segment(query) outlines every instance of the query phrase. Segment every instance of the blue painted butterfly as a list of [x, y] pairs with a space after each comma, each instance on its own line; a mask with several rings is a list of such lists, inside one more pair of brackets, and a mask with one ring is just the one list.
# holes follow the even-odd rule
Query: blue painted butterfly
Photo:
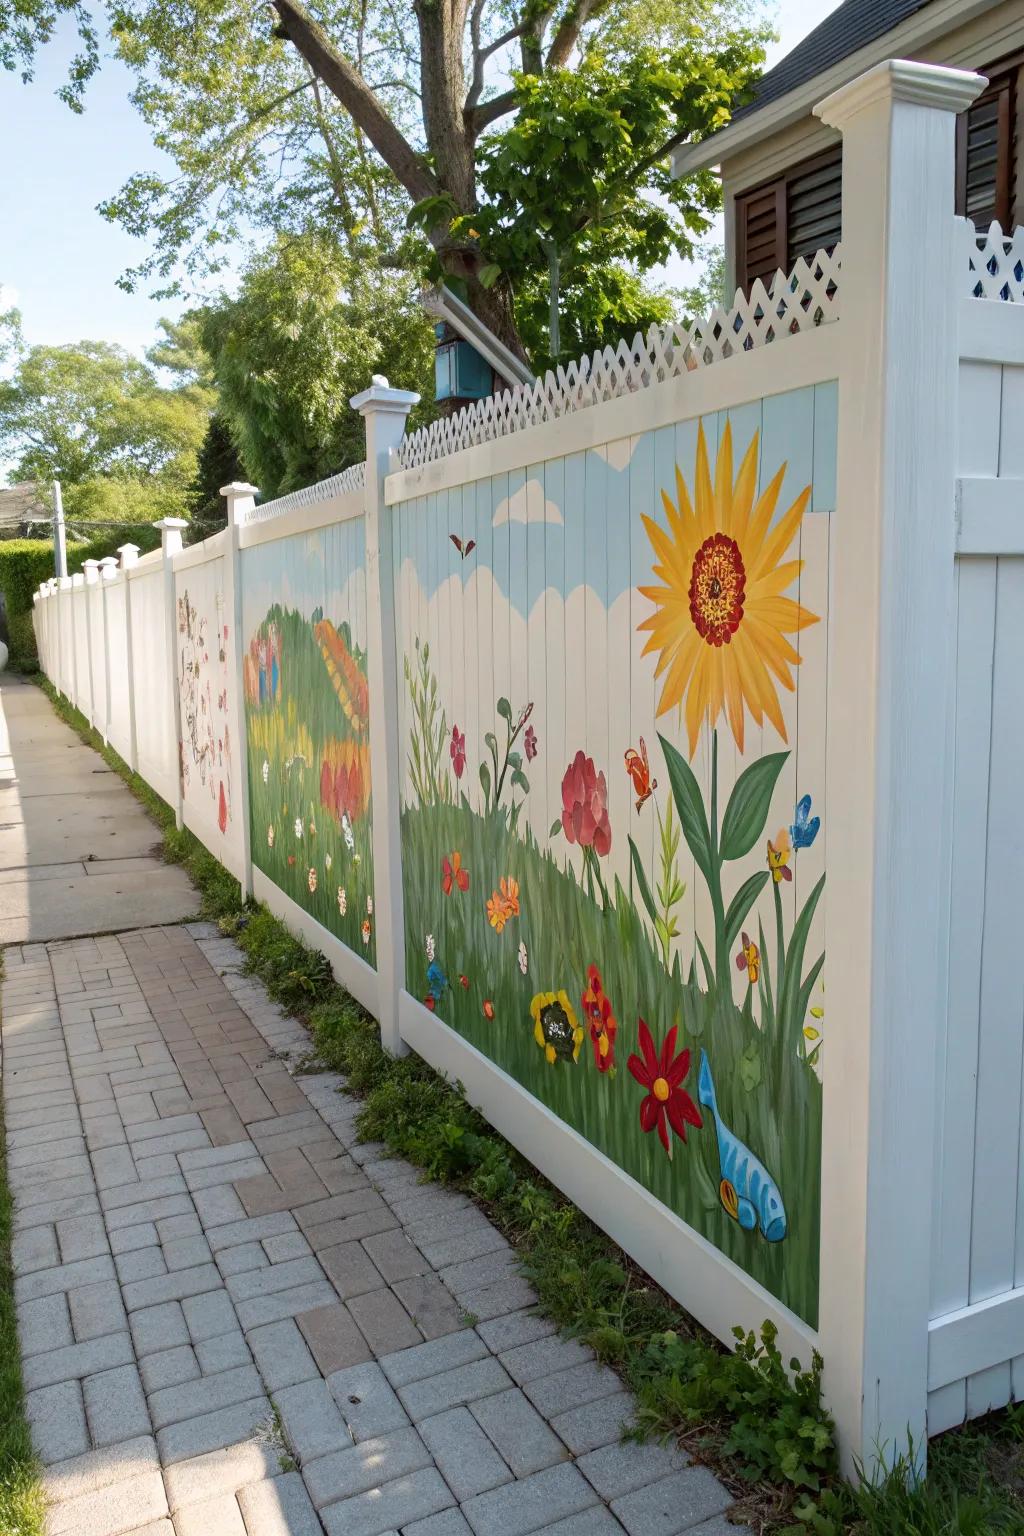
[[793, 849], [809, 848], [813, 844], [820, 827], [820, 816], [810, 817], [812, 798], [808, 793], [798, 801], [795, 810], [795, 822], [789, 829]]

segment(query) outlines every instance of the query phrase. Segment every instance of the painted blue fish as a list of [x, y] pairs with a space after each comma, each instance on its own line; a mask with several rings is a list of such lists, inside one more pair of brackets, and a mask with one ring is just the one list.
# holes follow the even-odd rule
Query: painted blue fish
[[810, 817], [812, 800], [810, 794], [806, 794], [798, 802], [795, 809], [795, 822], [789, 829], [793, 849], [809, 848], [814, 842], [820, 827], [820, 816]]
[[718, 1144], [721, 1178], [719, 1192], [723, 1208], [745, 1230], [759, 1229], [768, 1242], [779, 1242], [786, 1236], [787, 1220], [780, 1190], [763, 1165], [723, 1122], [719, 1113], [715, 1086], [706, 1052], [702, 1049], [697, 1093], [701, 1105], [710, 1110], [714, 1117]]

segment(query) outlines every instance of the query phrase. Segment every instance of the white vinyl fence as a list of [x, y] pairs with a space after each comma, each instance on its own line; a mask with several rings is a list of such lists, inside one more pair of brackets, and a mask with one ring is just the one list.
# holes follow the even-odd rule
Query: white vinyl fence
[[1024, 654], [1024, 233], [978, 235], [951, 211], [955, 120], [983, 83], [959, 71], [892, 61], [843, 89], [818, 109], [844, 136], [844, 242], [693, 328], [653, 332], [405, 437], [413, 396], [379, 381], [351, 403], [366, 417], [366, 465], [260, 507], [253, 486], [227, 486], [228, 530], [187, 551], [174, 521], [161, 523], [163, 550], [140, 561], [134, 549], [37, 593], [34, 619], [44, 670], [242, 883], [329, 957], [340, 980], [377, 1015], [386, 1047], [421, 1053], [706, 1326], [728, 1343], [733, 1325], [775, 1321], [785, 1355], [825, 1357], [824, 1388], [849, 1468], [1024, 1395], [1023, 978], [1013, 958], [1024, 919], [1024, 845], [1016, 803], [1024, 746], [1018, 697]]

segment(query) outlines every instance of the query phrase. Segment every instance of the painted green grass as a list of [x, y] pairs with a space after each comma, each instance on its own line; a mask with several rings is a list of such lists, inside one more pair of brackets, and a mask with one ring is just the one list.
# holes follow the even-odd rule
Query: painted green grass
[[[372, 825], [369, 813], [352, 825], [353, 848], [348, 848], [342, 827], [319, 803], [319, 780], [317, 768], [295, 765], [288, 771], [280, 759], [268, 758], [268, 781], [263, 781], [264, 752], [250, 748], [248, 755], [252, 863], [326, 929], [374, 966], [376, 960], [375, 921], [367, 906], [373, 895]], [[370, 920], [370, 943], [363, 942], [362, 923]], [[345, 890], [345, 914], [340, 911], [338, 889]], [[315, 873], [315, 890], [310, 890], [309, 870]], [[273, 846], [268, 843], [268, 830], [274, 828]], [[295, 834], [296, 819], [301, 822], [301, 835]]]
[[[321, 803], [320, 776], [323, 755], [332, 744], [354, 747], [360, 738], [343, 712], [309, 621], [294, 611], [274, 605], [260, 625], [260, 634], [273, 623], [281, 635], [280, 698], [274, 701], [245, 700], [252, 863], [327, 930], [374, 966], [377, 961], [373, 909], [372, 812], [370, 806], [345, 831], [338, 816]], [[365, 654], [354, 649], [347, 624], [338, 629], [357, 666], [365, 672]]]
[[[620, 885], [610, 894], [607, 910], [528, 833], [526, 841], [510, 833], [500, 816], [483, 817], [465, 806], [432, 806], [402, 812], [407, 986], [421, 998], [427, 994], [426, 935], [433, 935], [436, 957], [449, 983], [436, 1005], [438, 1015], [812, 1326], [817, 1323], [821, 1106], [821, 1084], [801, 1053], [778, 1050], [772, 1035], [759, 1029], [750, 1011], [730, 1002], [716, 1008], [693, 979], [685, 983], [669, 976], [634, 904]], [[729, 1127], [760, 1157], [780, 1186], [788, 1217], [788, 1236], [776, 1245], [743, 1230], [725, 1214], [719, 1199], [718, 1151], [712, 1116], [667, 1158], [655, 1133], [643, 1134], [638, 1117], [644, 1092], [625, 1068], [628, 1055], [637, 1049], [637, 1018], [644, 1017], [658, 1045], [673, 1024], [680, 1026], [677, 1046], [691, 1049], [691, 1066], [684, 1086], [696, 1103], [699, 1050], [705, 1047], [713, 1067], [722, 1115]], [[578, 1014], [588, 965], [598, 965], [618, 1023], [616, 1076], [598, 1074], [587, 1038], [576, 1063], [548, 1064], [535, 1041], [530, 1005], [533, 994], [565, 989]], [[497, 934], [488, 922], [485, 901], [504, 875], [519, 881], [521, 914]], [[468, 892], [442, 890], [442, 858], [458, 850], [470, 876]], [[520, 941], [526, 945], [528, 974], [522, 976], [517, 959]], [[485, 1017], [484, 1002], [493, 1004], [494, 1018]], [[750, 1072], [752, 1056], [761, 1070]]]

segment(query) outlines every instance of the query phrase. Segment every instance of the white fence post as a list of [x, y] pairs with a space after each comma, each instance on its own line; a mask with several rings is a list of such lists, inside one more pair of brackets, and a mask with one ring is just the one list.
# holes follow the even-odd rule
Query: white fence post
[[363, 415], [366, 433], [365, 506], [368, 675], [369, 691], [377, 971], [379, 1024], [383, 1046], [395, 1056], [406, 1052], [399, 1030], [398, 1000], [404, 974], [405, 954], [399, 794], [401, 754], [398, 726], [398, 681], [393, 558], [392, 514], [383, 497], [391, 450], [400, 444], [409, 410], [419, 401], [417, 393], [389, 388], [386, 378], [375, 375], [371, 387], [351, 399], [351, 405]]
[[827, 770], [828, 838], [828, 1039], [825, 1047], [821, 1219], [821, 1334], [829, 1401], [840, 1428], [847, 1470], [859, 1456], [868, 1472], [907, 1451], [909, 1434], [919, 1466], [925, 1453], [936, 1048], [942, 1021], [943, 891], [948, 889], [948, 832], [944, 829], [947, 723], [953, 673], [954, 540], [957, 332], [953, 274], [957, 248], [953, 190], [955, 117], [985, 84], [979, 76], [924, 64], [888, 61], [843, 88], [815, 108], [820, 118], [843, 132], [843, 207], [837, 505], [832, 536]]
[[240, 528], [254, 508], [258, 487], [242, 482], [234, 482], [221, 488], [219, 493], [226, 498], [229, 539], [225, 585], [226, 611], [231, 614], [234, 686], [228, 695], [234, 702], [228, 724], [233, 734], [239, 763], [240, 813], [242, 833], [242, 863], [240, 879], [242, 900], [246, 902], [253, 894], [249, 800], [248, 752], [244, 695], [244, 668], [245, 646], [243, 634]]
[[[99, 560], [92, 558], [83, 561], [83, 572], [86, 586], [85, 607], [86, 620], [87, 660], [89, 687], [89, 705], [87, 717], [91, 726], [95, 729], [95, 701], [93, 687], [93, 663], [92, 620], [91, 616], [93, 603], [97, 600], [97, 594], [93, 592], [93, 588], [97, 588], [99, 583]], [[102, 603], [102, 593], [98, 593], [99, 599]]]
[[111, 555], [100, 560], [100, 573], [102, 582], [104, 665], [106, 707], [104, 720], [101, 727], [104, 745], [109, 743], [110, 730], [112, 715], [111, 690], [111, 657], [110, 634], [106, 583], [116, 577], [118, 569], [118, 559]]
[[182, 744], [179, 696], [176, 607], [173, 557], [183, 550], [182, 530], [188, 526], [187, 520], [167, 516], [153, 524], [160, 530], [163, 561], [165, 614], [168, 655], [170, 700], [175, 758], [173, 769], [175, 792], [173, 803], [176, 828], [180, 830], [183, 825]]
[[129, 714], [129, 766], [133, 773], [137, 772], [138, 764], [132, 619], [131, 569], [137, 564], [140, 547], [129, 542], [119, 547], [120, 569], [125, 573], [125, 607], [127, 678], [127, 687]]

